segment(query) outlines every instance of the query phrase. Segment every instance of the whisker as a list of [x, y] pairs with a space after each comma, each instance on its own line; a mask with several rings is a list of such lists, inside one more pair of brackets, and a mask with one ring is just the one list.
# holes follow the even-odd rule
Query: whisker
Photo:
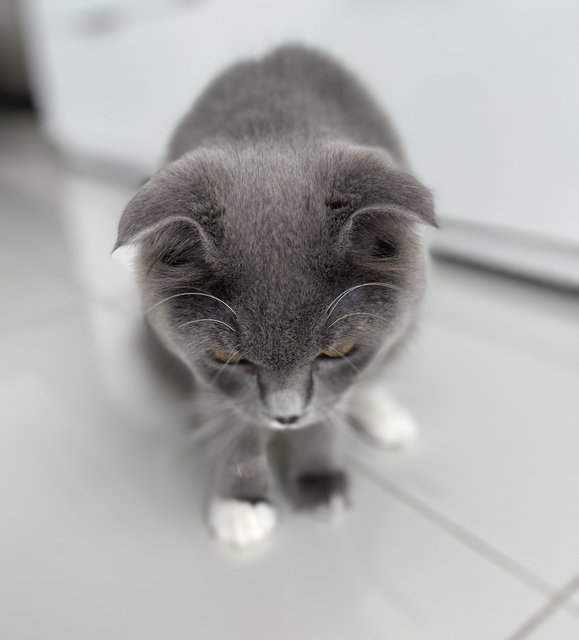
[[214, 417], [195, 427], [193, 433], [188, 430], [186, 434], [181, 433], [178, 439], [169, 444], [167, 454], [172, 457], [179, 456], [186, 454], [191, 450], [199, 447], [208, 441], [214, 439], [225, 430], [227, 423], [222, 416], [214, 416]]
[[186, 437], [186, 446], [195, 446], [201, 442], [210, 435], [217, 435], [226, 424], [224, 419], [228, 416], [220, 415], [207, 421], [203, 424], [195, 428], [193, 432]]
[[325, 312], [329, 317], [332, 314], [335, 308], [344, 297], [353, 291], [360, 288], [368, 286], [380, 286], [398, 291], [400, 291], [400, 287], [397, 286], [390, 283], [378, 282], [368, 282], [351, 287], [340, 294], [334, 299], [326, 309]]
[[180, 293], [169, 296], [157, 302], [152, 305], [145, 311], [145, 315], [163, 303], [175, 298], [183, 296], [201, 296], [210, 298], [222, 304], [226, 307], [232, 312], [235, 317], [237, 317], [237, 314], [232, 307], [221, 299], [211, 294], [206, 293], [202, 292], [183, 292], [185, 293]]
[[204, 319], [199, 319], [186, 322], [180, 325], [180, 328], [201, 322], [213, 322], [224, 325], [225, 326], [232, 331], [236, 333], [237, 333], [235, 329], [230, 325], [223, 321], [216, 319], [206, 318], [202, 318]]
[[336, 421], [338, 427], [340, 427], [345, 431], [347, 431], [352, 428], [352, 424], [348, 421], [347, 416], [343, 416], [336, 413], [333, 417]]
[[[216, 437], [211, 443], [213, 451], [208, 451], [208, 455], [215, 457], [220, 456], [222, 460], [228, 459], [234, 452], [244, 434], [246, 429], [246, 424], [233, 424], [229, 425], [230, 428], [219, 433], [222, 438], [218, 442]], [[216, 451], [216, 445], [220, 446]]]
[[215, 375], [209, 382], [209, 384], [214, 384], [219, 377], [223, 371], [229, 364], [239, 353], [241, 349], [241, 345], [236, 345], [233, 350], [228, 360], [224, 362]]
[[333, 348], [330, 347], [329, 349], [334, 352], [348, 364], [356, 373], [360, 373], [360, 372], [359, 368], [354, 365], [349, 359], [349, 358], [344, 355], [337, 350]]
[[223, 422], [210, 436], [206, 436], [201, 443], [207, 456], [216, 456], [218, 452], [216, 449], [221, 450], [225, 448], [222, 444], [226, 445], [232, 441], [232, 435], [237, 436], [237, 431], [234, 425]]
[[312, 406], [315, 411], [325, 416], [330, 419], [334, 417], [335, 413], [340, 410], [339, 404], [340, 400], [336, 398], [331, 398], [328, 402], [324, 402], [314, 399], [312, 401]]
[[384, 318], [380, 316], [367, 312], [354, 312], [352, 313], [346, 314], [342, 316], [335, 321], [331, 324], [329, 325], [328, 329], [335, 325], [338, 322], [346, 318], [353, 316], [357, 316], [361, 315], [366, 316], [370, 316], [383, 321], [386, 322], [388, 321]]
[[253, 406], [254, 402], [252, 398], [242, 399], [238, 399], [234, 402], [222, 393], [210, 387], [207, 387], [204, 392], [206, 395], [210, 395], [217, 399], [221, 406], [226, 406], [230, 412], [230, 416], [238, 417], [242, 420], [248, 420], [248, 414], [243, 410]]

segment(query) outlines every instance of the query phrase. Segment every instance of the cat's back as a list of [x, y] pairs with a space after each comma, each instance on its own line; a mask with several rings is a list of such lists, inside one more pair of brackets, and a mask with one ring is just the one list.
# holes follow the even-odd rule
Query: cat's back
[[353, 75], [334, 59], [316, 50], [297, 45], [280, 47], [261, 59], [239, 63], [229, 68], [216, 78], [199, 98], [177, 128], [170, 144], [169, 159], [174, 160], [195, 147], [222, 142], [276, 140], [285, 141], [326, 137], [386, 148], [396, 159], [403, 161], [402, 153], [395, 131], [384, 114], [367, 91]]

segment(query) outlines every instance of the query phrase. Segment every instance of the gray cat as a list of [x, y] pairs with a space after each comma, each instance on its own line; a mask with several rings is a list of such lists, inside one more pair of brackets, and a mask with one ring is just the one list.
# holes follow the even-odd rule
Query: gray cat
[[115, 255], [132, 260], [152, 326], [166, 346], [188, 365], [214, 402], [216, 416], [235, 436], [225, 454], [209, 504], [209, 524], [218, 539], [240, 548], [266, 538], [277, 522], [271, 461], [277, 461], [285, 491], [296, 507], [332, 515], [346, 502], [347, 482], [335, 450], [339, 425], [352, 418], [376, 440], [391, 446], [401, 445], [415, 434], [413, 421], [376, 380], [375, 373], [397, 350], [412, 329], [425, 282], [422, 225], [436, 225], [432, 196], [410, 173], [393, 127], [358, 81], [339, 64], [319, 52], [296, 46], [279, 48], [261, 60], [237, 64], [218, 77], [200, 97], [172, 136], [168, 164], [151, 178], [128, 204], [120, 221]]

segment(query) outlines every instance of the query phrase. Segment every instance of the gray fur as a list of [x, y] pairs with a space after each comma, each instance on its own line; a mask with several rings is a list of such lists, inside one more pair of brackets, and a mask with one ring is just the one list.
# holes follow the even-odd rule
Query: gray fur
[[[179, 125], [171, 141], [168, 162], [132, 199], [120, 220], [117, 247], [133, 243], [138, 249], [138, 275], [144, 303], [153, 307], [148, 318], [167, 346], [189, 366], [196, 376], [232, 404], [232, 421], [262, 430], [310, 428], [326, 434], [333, 411], [351, 387], [375, 363], [389, 357], [411, 329], [425, 281], [420, 224], [436, 224], [431, 193], [410, 174], [393, 127], [358, 81], [337, 63], [318, 52], [299, 47], [283, 47], [261, 60], [238, 64], [216, 78]], [[327, 459], [328, 438], [293, 433], [300, 442], [308, 442], [309, 458]], [[239, 487], [225, 463], [225, 477], [219, 484], [219, 494], [237, 497], [253, 490]], [[348, 358], [318, 358], [321, 351], [352, 341], [357, 347]], [[218, 365], [210, 354], [215, 349], [229, 353], [239, 348], [242, 364]], [[335, 463], [308, 470], [310, 478], [325, 474], [336, 478], [339, 472]], [[241, 444], [233, 459], [256, 457], [254, 438], [250, 447]], [[344, 291], [365, 283], [381, 283], [355, 288], [327, 311], [332, 302]], [[269, 478], [257, 481], [270, 501]], [[328, 478], [327, 487], [343, 485]], [[256, 466], [266, 475], [267, 464]]]
[[273, 489], [269, 461], [265, 453], [267, 439], [266, 434], [255, 429], [246, 429], [235, 442], [235, 446], [225, 452], [220, 461], [215, 479], [216, 485], [213, 490], [215, 495], [224, 497], [237, 499], [254, 503], [273, 501]]
[[286, 492], [294, 506], [301, 510], [319, 511], [323, 515], [333, 515], [326, 510], [331, 507], [335, 498], [339, 498], [344, 505], [347, 500], [347, 478], [342, 470], [336, 425], [330, 420], [293, 432], [284, 432], [277, 437], [280, 442], [280, 465], [283, 471], [282, 477]]

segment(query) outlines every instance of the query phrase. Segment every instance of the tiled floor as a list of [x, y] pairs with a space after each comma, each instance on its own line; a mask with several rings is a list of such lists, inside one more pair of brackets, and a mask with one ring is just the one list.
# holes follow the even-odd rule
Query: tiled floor
[[0, 357], [0, 637], [12, 640], [99, 639], [150, 640], [161, 638], [315, 640], [569, 640], [579, 638], [579, 418], [579, 303], [576, 297], [437, 262], [433, 270], [422, 330], [404, 359], [386, 377], [419, 418], [424, 434], [414, 450], [403, 454], [385, 454], [352, 437], [350, 461], [357, 505], [342, 524], [328, 528], [288, 513], [274, 542], [241, 558], [218, 548], [208, 537], [201, 514], [210, 459], [190, 445], [182, 397], [149, 368], [139, 345], [139, 311], [131, 281], [109, 258], [117, 219], [131, 189], [67, 172], [27, 119], [13, 117], [0, 121]]

